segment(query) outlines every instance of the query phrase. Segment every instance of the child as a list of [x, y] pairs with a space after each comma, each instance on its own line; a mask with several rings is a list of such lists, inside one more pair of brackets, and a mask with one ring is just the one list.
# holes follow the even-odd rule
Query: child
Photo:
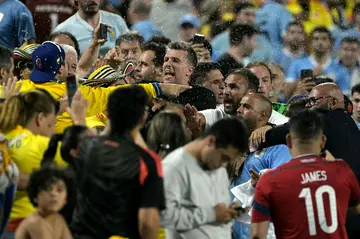
[[28, 187], [27, 189], [28, 195], [32, 203], [37, 207], [37, 211], [32, 214], [22, 221], [16, 231], [15, 235], [15, 239], [72, 239], [72, 236], [68, 227], [63, 217], [58, 213], [65, 205], [68, 197], [67, 188], [67, 183], [71, 182], [71, 180], [66, 172], [66, 171], [49, 166], [42, 168], [39, 170], [32, 173], [30, 178]]

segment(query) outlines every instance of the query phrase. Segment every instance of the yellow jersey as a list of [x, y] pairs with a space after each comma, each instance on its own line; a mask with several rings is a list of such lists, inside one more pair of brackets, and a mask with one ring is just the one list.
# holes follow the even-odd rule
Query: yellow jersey
[[[106, 111], [107, 104], [108, 98], [111, 93], [118, 88], [127, 87], [132, 85], [129, 84], [127, 85], [121, 85], [105, 88], [94, 88], [86, 86], [79, 85], [79, 88], [83, 97], [89, 101], [89, 105], [86, 117], [91, 117], [96, 115], [102, 112]], [[38, 88], [46, 90], [57, 100], [58, 100], [64, 96], [66, 92], [66, 85], [55, 82], [48, 82], [40, 84], [36, 84], [29, 80], [22, 80], [22, 86], [19, 92], [24, 92], [32, 90]], [[68, 127], [72, 125], [72, 120], [69, 114], [66, 112], [57, 117], [57, 121], [55, 127], [55, 133], [62, 133]], [[142, 87], [150, 97], [155, 98], [157, 97], [157, 92], [152, 84], [138, 84], [138, 86]], [[2, 92], [2, 87], [0, 87], [0, 95]], [[101, 126], [100, 122], [97, 126]]]
[[[32, 173], [34, 169], [39, 169], [44, 154], [47, 149], [49, 144], [50, 138], [39, 135], [33, 134], [30, 130], [26, 129], [21, 126], [17, 126], [15, 129], [5, 134], [6, 139], [8, 140], [9, 154], [12, 159], [16, 164], [20, 172], [28, 174]], [[18, 219], [25, 218], [36, 210], [36, 209], [31, 203], [26, 191], [22, 191], [18, 190], [16, 193], [15, 198], [11, 212], [10, 221]], [[63, 167], [67, 166], [67, 164], [61, 157], [60, 151], [58, 148], [54, 161], [56, 164]]]

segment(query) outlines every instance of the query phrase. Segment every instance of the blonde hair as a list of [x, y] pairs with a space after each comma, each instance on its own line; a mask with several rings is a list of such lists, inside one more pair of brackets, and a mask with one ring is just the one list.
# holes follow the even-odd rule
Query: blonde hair
[[43, 90], [34, 90], [21, 94], [15, 95], [9, 98], [3, 103], [1, 107], [0, 118], [0, 130], [2, 133], [6, 133], [16, 128], [17, 125], [26, 126], [33, 117], [39, 113], [43, 113], [47, 115], [51, 113], [56, 113], [57, 109], [57, 105], [56, 101], [47, 91]]

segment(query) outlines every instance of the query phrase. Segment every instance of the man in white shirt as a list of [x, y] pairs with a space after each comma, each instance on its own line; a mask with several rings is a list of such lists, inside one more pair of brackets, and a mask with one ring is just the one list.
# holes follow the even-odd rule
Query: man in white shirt
[[105, 55], [109, 50], [115, 46], [115, 42], [118, 37], [125, 32], [129, 30], [124, 20], [121, 16], [101, 10], [100, 9], [100, 0], [78, 0], [79, 8], [78, 12], [74, 15], [59, 25], [55, 28], [54, 32], [61, 31], [66, 31], [72, 33], [75, 37], [79, 43], [81, 55], [89, 45], [94, 41], [93, 40], [94, 29], [101, 23], [106, 24], [110, 26], [108, 34], [108, 40], [105, 44], [101, 46], [100, 50], [100, 54]]

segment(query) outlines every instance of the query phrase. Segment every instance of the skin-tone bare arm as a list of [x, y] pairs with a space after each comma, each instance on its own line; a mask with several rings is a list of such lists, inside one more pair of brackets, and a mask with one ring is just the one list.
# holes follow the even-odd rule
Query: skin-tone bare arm
[[139, 213], [139, 227], [140, 237], [143, 239], [156, 239], [158, 234], [158, 231], [160, 227], [160, 219], [159, 210], [156, 208], [140, 208]]
[[263, 221], [265, 222], [256, 223], [252, 223], [251, 226], [251, 231], [250, 238], [253, 239], [266, 239], [269, 226], [269, 221]]

